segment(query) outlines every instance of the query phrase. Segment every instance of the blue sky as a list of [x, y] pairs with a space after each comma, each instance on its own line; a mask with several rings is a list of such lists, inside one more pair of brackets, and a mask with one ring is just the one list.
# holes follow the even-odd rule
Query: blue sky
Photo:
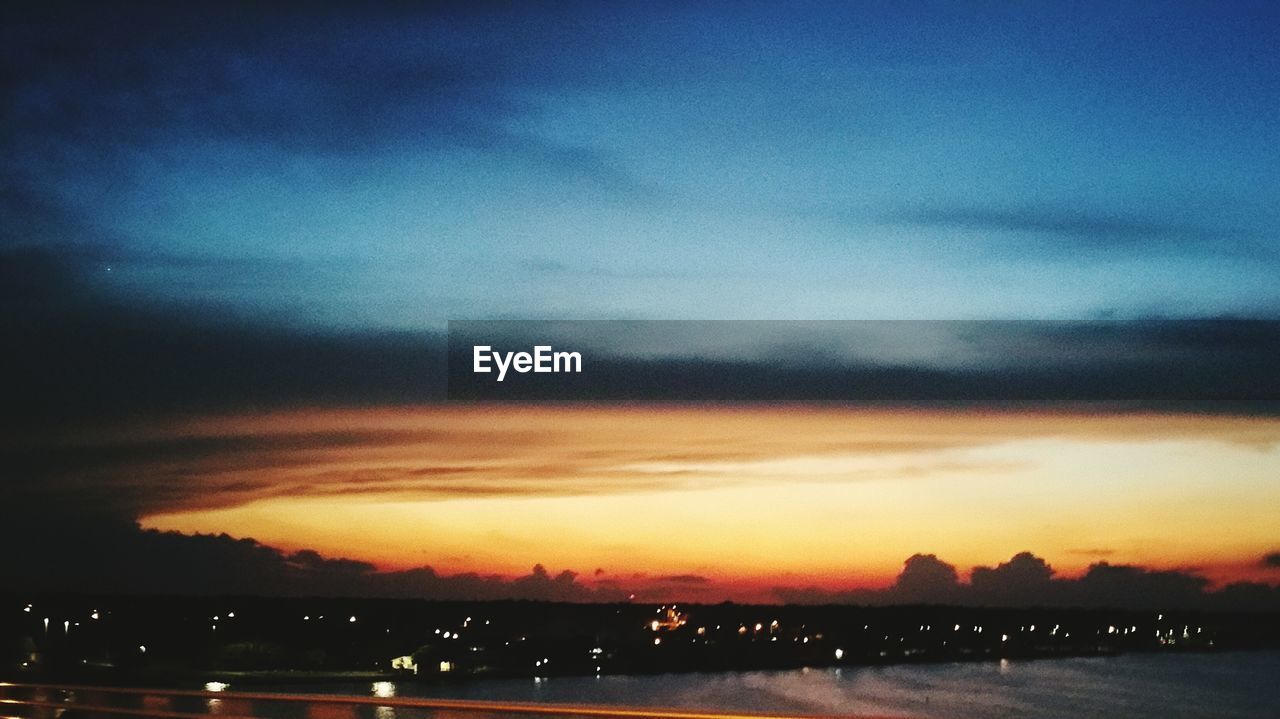
[[922, 318], [1279, 315], [1280, 221], [1280, 19], [1271, 3], [1062, 4], [730, 3], [678, 8], [652, 4], [404, 9], [201, 7], [95, 10], [92, 5], [10, 9], [5, 36], [4, 249], [39, 247], [71, 259], [80, 277], [123, 301], [149, 306], [212, 308], [251, 318], [326, 328], [431, 329], [447, 318]]

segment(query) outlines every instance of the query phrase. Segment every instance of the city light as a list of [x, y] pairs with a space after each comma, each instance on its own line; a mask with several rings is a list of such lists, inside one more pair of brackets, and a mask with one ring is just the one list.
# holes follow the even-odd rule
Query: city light
[[212, 692], [222, 692], [228, 689], [230, 685], [226, 683], [217, 681], [206, 682], [204, 686], [205, 691]]
[[[611, 611], [598, 625], [591, 620], [579, 620], [576, 631], [589, 631], [600, 639], [572, 652], [577, 661], [558, 660], [558, 674], [602, 672], [605, 653], [615, 670], [634, 665], [644, 671], [679, 671], [702, 646], [723, 643], [720, 649], [731, 655], [734, 651], [733, 643], [763, 652], [760, 642], [769, 641], [768, 660], [782, 666], [846, 666], [845, 659], [855, 664], [977, 657], [987, 655], [992, 660], [1024, 651], [1030, 655], [1069, 656], [1091, 651], [1141, 651], [1140, 642], [1153, 648], [1214, 647], [1211, 637], [1221, 644], [1225, 632], [1207, 620], [1204, 626], [1159, 625], [1154, 634], [1139, 629], [1137, 615], [1116, 613], [1110, 615], [1067, 613], [1073, 610], [1056, 610], [1036, 616], [1036, 623], [1013, 624], [982, 611], [981, 620], [995, 622], [993, 633], [1002, 646], [992, 649], [982, 624], [952, 623], [957, 636], [945, 637], [947, 641], [906, 643], [906, 639], [931, 630], [932, 625], [916, 617], [898, 617], [888, 610], [864, 608], [846, 610], [866, 615], [856, 621], [840, 620], [835, 627], [824, 623], [823, 614], [788, 614], [788, 625], [794, 629], [782, 632], [780, 619], [732, 625], [737, 608], [694, 607], [696, 623], [669, 625], [672, 616], [650, 614], [651, 605], [637, 615]], [[429, 662], [443, 672], [468, 675], [493, 669], [549, 677], [549, 655], [529, 662], [529, 656], [515, 649], [522, 640], [540, 641], [541, 637], [521, 637], [516, 628], [524, 625], [516, 620], [510, 632], [479, 632], [464, 645], [430, 643], [422, 650], [439, 652]], [[308, 624], [307, 638], [326, 636], [345, 643], [369, 641], [371, 647], [391, 639], [382, 636], [384, 631], [402, 638], [404, 652], [421, 645], [423, 635], [430, 637], [440, 618], [420, 617], [401, 624], [393, 616], [371, 622], [367, 632], [354, 634], [355, 628], [342, 629], [341, 617], [360, 619], [352, 610], [363, 611], [361, 604], [335, 609], [338, 622]], [[70, 618], [62, 622], [68, 638], [50, 637], [49, 646], [65, 646], [76, 652], [74, 662], [91, 664], [97, 661], [76, 638], [97, 640], [99, 631], [104, 638], [117, 628], [117, 614], [129, 619], [135, 612], [119, 604], [111, 611], [81, 607], [66, 607], [67, 615], [103, 619], [111, 612], [114, 621], [86, 625]], [[177, 642], [168, 642], [154, 658], [152, 646], [134, 642], [164, 630], [153, 613], [147, 634], [124, 635], [127, 646], [135, 647], [134, 662], [167, 661], [182, 650]], [[1057, 620], [1092, 628], [1098, 637], [1087, 637], [1087, 645], [1073, 646], [1069, 640], [1050, 641], [1064, 636], [1064, 625], [1048, 623]], [[412, 655], [394, 657], [390, 651], [378, 665], [401, 676], [420, 672]], [[398, 696], [399, 682], [375, 682], [373, 676], [362, 686], [374, 696]], [[1043, 627], [1045, 636], [1038, 642], [1019, 642], [1017, 648], [1008, 646], [1027, 632], [1039, 632]], [[188, 615], [196, 620], [192, 630], [199, 632], [199, 616], [213, 617], [198, 609], [187, 615], [174, 614], [176, 620], [185, 622]], [[728, 643], [724, 635], [711, 631], [719, 625], [737, 631], [738, 638]], [[446, 641], [461, 639], [461, 631], [437, 630], [436, 636]], [[38, 668], [49, 660], [33, 651], [30, 657], [19, 658]], [[473, 654], [445, 655], [448, 646], [464, 647]], [[232, 621], [230, 611], [216, 616], [222, 621]], [[964, 627], [974, 632], [963, 637], [958, 635]], [[78, 628], [77, 637], [70, 637], [69, 628]], [[205, 634], [205, 642], [222, 636]], [[657, 632], [645, 632], [657, 621]], [[457, 658], [469, 657], [459, 665]], [[715, 623], [723, 617], [724, 625]]]

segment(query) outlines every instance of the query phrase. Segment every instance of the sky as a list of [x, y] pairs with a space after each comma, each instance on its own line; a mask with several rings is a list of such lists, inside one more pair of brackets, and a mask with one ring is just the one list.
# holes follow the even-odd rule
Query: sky
[[[345, 422], [386, 438], [302, 453], [285, 438], [244, 450], [197, 456], [183, 464], [188, 480], [202, 485], [197, 496], [159, 497], [143, 491], [142, 524], [157, 529], [252, 536], [279, 547], [351, 554], [390, 569], [409, 569], [426, 559], [449, 574], [481, 566], [516, 575], [532, 555], [553, 566], [603, 570], [599, 576], [714, 576], [759, 588], [805, 579], [825, 584], [888, 585], [914, 550], [935, 548], [966, 568], [1034, 546], [1061, 571], [1076, 574], [1100, 559], [1177, 569], [1192, 564], [1217, 579], [1267, 579], [1270, 569], [1260, 561], [1274, 543], [1279, 425], [1274, 419], [1170, 418], [1146, 415], [1101, 418], [1033, 413], [978, 416], [968, 412], [763, 406], [718, 408], [669, 407], [511, 407], [426, 410], [385, 415], [276, 417], [255, 427], [232, 423], [201, 430], [270, 436], [305, 421], [328, 427]], [[159, 477], [172, 461], [134, 468], [135, 475]], [[1223, 492], [1219, 475], [1232, 475], [1231, 491]], [[1188, 507], [1199, 507], [1195, 518], [1179, 516]]]
[[[0, 14], [0, 329], [12, 344], [5, 356], [1, 491], [13, 534], [60, 532], [22, 565], [36, 584], [60, 582], [51, 568], [74, 562], [85, 586], [105, 585], [163, 566], [177, 589], [207, 591], [211, 578], [173, 567], [229, 562], [264, 587], [279, 576], [316, 591], [507, 596], [887, 601], [912, 596], [910, 567], [945, 566], [923, 596], [972, 602], [1026, 597], [1026, 583], [983, 589], [970, 568], [999, 568], [1027, 551], [1054, 568], [1052, 578], [1020, 559], [1041, 595], [1077, 603], [1138, 595], [1159, 581], [1196, 603], [1234, 583], [1275, 604], [1280, 524], [1261, 510], [1277, 501], [1274, 404], [1073, 409], [1049, 405], [951, 408], [630, 405], [471, 407], [442, 401], [443, 333], [447, 319], [1279, 319], [1280, 21], [1274, 3], [942, 4], [804, 3], [307, 5], [9, 3]], [[1174, 354], [1181, 383], [1216, 379], [1220, 363]], [[1080, 363], [1098, 366], [1146, 346], [1138, 339]], [[750, 361], [775, 362], [765, 341]], [[111, 554], [89, 563], [78, 546]], [[52, 519], [32, 525], [36, 505]]]
[[995, 4], [801, 3], [507, 7], [502, 4], [258, 9], [233, 3], [119, 6], [19, 4], [6, 10], [6, 243], [71, 252], [105, 287], [138, 301], [186, 306], [195, 303], [296, 324], [413, 329], [460, 317], [804, 319], [1197, 315], [1274, 316], [1280, 95], [1275, 8], [1269, 3], [1082, 4], [1052, 8]]

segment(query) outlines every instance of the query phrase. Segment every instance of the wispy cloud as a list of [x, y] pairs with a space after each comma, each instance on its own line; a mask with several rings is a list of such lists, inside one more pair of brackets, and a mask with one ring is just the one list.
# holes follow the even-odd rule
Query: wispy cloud
[[243, 414], [137, 424], [131, 429], [89, 429], [74, 438], [55, 434], [14, 435], [0, 450], [7, 465], [36, 483], [0, 483], [0, 491], [16, 502], [75, 503], [129, 522], [142, 515], [235, 507], [266, 500], [298, 497], [410, 502], [454, 499], [588, 496], [720, 488], [802, 479], [807, 482], [914, 481], [941, 476], [992, 477], [1031, 470], [1027, 459], [974, 456], [971, 451], [1024, 440], [1063, 436], [1089, 440], [1120, 434], [1132, 440], [1188, 439], [1229, 443], [1265, 450], [1277, 441], [1272, 420], [1188, 415], [1084, 415], [1031, 408], [964, 412], [883, 408], [813, 408], [583, 407], [423, 405], [347, 410], [295, 410], [258, 417]]
[[880, 217], [883, 222], [941, 230], [959, 230], [982, 234], [988, 246], [1006, 251], [1030, 248], [1050, 256], [1072, 257], [1082, 252], [1093, 254], [1122, 254], [1139, 253], [1145, 256], [1196, 254], [1222, 254], [1274, 260], [1277, 256], [1274, 247], [1245, 231], [1233, 227], [1210, 226], [1174, 217], [1148, 216], [1133, 212], [1098, 211], [1082, 207], [970, 205], [966, 206], [913, 208], [887, 213]]

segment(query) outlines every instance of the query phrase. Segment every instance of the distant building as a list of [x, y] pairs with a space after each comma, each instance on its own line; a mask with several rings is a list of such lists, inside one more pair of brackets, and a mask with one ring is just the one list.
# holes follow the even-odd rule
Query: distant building
[[418, 672], [418, 665], [410, 654], [405, 656], [396, 657], [391, 660], [391, 666], [393, 670], [404, 671], [411, 671], [415, 676]]

